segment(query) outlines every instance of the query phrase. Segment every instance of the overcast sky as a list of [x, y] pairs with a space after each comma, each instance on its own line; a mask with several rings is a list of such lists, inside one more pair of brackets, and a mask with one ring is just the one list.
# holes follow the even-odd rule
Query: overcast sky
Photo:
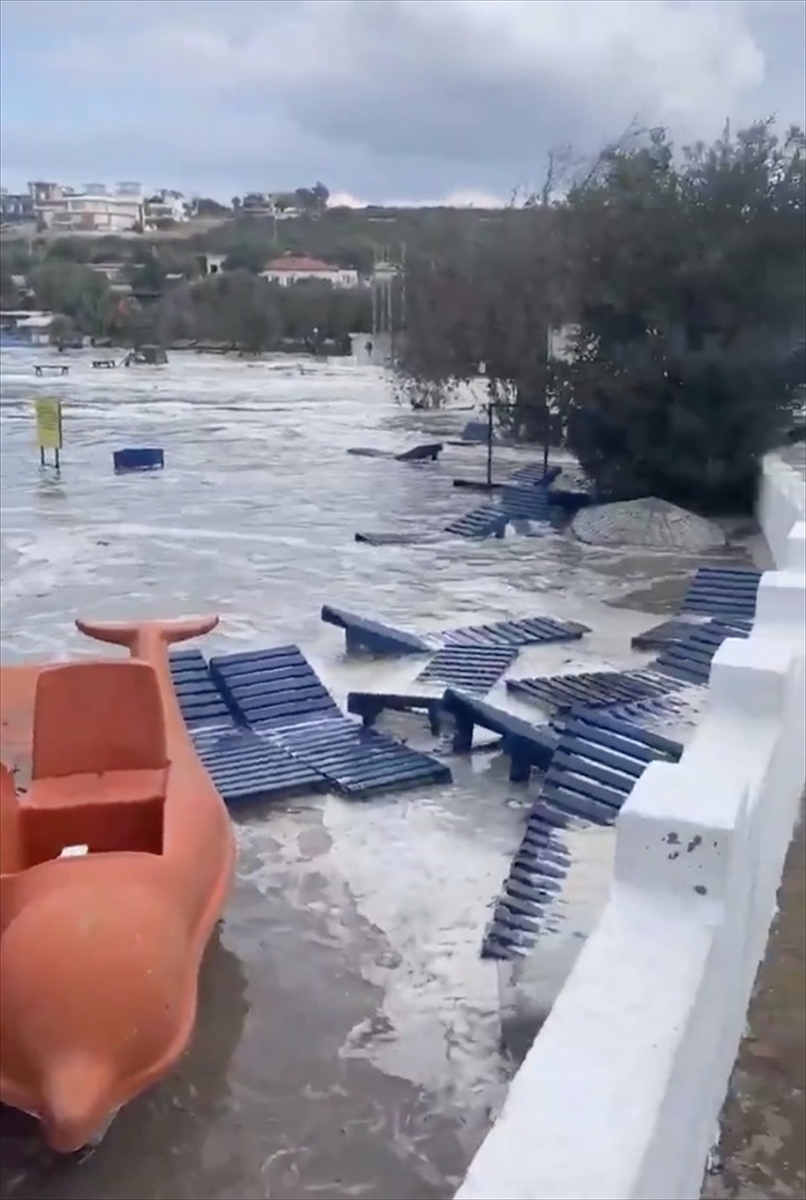
[[737, 124], [776, 113], [783, 123], [805, 121], [806, 0], [0, 0], [0, 162], [3, 185], [16, 190], [34, 178], [69, 183], [130, 180], [224, 198], [249, 190], [279, 190], [323, 180], [333, 192], [363, 201], [456, 202], [506, 197], [513, 188], [540, 184], [548, 149], [564, 142], [589, 153], [637, 116], [644, 122], [667, 124], [681, 141], [714, 136], [729, 117]]

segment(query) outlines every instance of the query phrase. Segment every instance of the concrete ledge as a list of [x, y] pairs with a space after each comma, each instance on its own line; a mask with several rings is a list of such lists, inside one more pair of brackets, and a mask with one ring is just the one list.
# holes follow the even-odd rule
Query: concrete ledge
[[[794, 542], [789, 542], [794, 526], [806, 520], [806, 483], [800, 473], [776, 454], [770, 454], [765, 458], [757, 508], [758, 520], [771, 551], [776, 568], [792, 567], [802, 571], [804, 567], [803, 546], [805, 533], [798, 534]], [[789, 555], [793, 555], [793, 561], [789, 562]]]
[[714, 658], [705, 717], [678, 765], [652, 763], [638, 782], [618, 821], [614, 878], [604, 912], [510, 1088], [501, 1116], [480, 1148], [457, 1195], [458, 1200], [628, 1200], [673, 1200], [699, 1196], [704, 1169], [744, 1025], [751, 991], [775, 910], [776, 894], [805, 779], [806, 649], [806, 486], [796, 471], [769, 455], [759, 501], [759, 518], [778, 569], [762, 577], [754, 629], [747, 641], [727, 640]]

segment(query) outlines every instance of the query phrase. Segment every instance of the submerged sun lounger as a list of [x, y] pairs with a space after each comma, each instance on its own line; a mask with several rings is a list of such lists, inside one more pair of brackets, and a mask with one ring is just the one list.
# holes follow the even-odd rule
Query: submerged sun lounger
[[171, 671], [179, 703], [198, 753], [227, 803], [275, 799], [331, 789], [354, 799], [382, 792], [451, 781], [450, 769], [443, 763], [345, 717], [297, 646], [290, 645], [215, 657], [207, 664], [197, 650], [172, 657]]

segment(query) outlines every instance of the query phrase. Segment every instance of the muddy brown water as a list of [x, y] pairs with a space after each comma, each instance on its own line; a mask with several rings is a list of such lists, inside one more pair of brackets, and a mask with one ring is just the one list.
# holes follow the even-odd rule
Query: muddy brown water
[[[31, 401], [39, 393], [31, 367], [47, 353], [5, 352], [0, 363], [1, 645], [5, 662], [59, 657], [82, 648], [73, 617], [117, 619], [217, 610], [223, 622], [204, 648], [217, 653], [296, 640], [342, 703], [348, 689], [403, 689], [423, 663], [345, 659], [341, 635], [318, 620], [325, 601], [421, 630], [540, 613], [585, 621], [593, 632], [580, 642], [525, 650], [510, 673], [522, 676], [572, 668], [620, 667], [648, 661], [630, 650], [630, 637], [672, 609], [696, 560], [666, 553], [626, 556], [554, 535], [475, 543], [449, 538], [421, 546], [372, 548], [354, 543], [355, 530], [435, 531], [482, 499], [451, 487], [452, 477], [483, 472], [484, 449], [447, 448], [439, 463], [417, 466], [345, 454], [352, 445], [394, 450], [457, 433], [467, 414], [411, 413], [394, 405], [383, 373], [344, 366], [268, 360], [252, 364], [174, 354], [168, 367], [92, 372], [89, 355], [72, 355], [70, 376], [46, 384], [65, 401], [63, 468], [59, 476], [38, 470]], [[503, 1099], [513, 1062], [502, 1050], [502, 1003], [514, 981], [478, 954], [484, 927], [521, 832], [531, 789], [509, 783], [501, 755], [481, 754], [453, 766], [455, 784], [350, 804], [332, 796], [238, 813], [239, 872], [236, 887], [202, 971], [199, 1023], [192, 1046], [174, 1075], [122, 1111], [98, 1149], [64, 1161], [45, 1152], [35, 1123], [9, 1110], [0, 1112], [0, 1200], [221, 1200], [242, 1198], [450, 1197]], [[547, 1011], [598, 911], [609, 880], [612, 838], [598, 830], [575, 850], [581, 880], [566, 919], [566, 936], [532, 957], [542, 1012]], [[159, 444], [166, 452], [164, 473], [115, 478], [110, 463], [113, 448]], [[434, 748], [423, 722], [395, 718], [389, 727], [417, 745]], [[537, 720], [498, 684], [490, 699]], [[534, 456], [507, 450], [497, 461], [500, 473]], [[518, 1028], [521, 1054], [539, 1024], [539, 1012]], [[682, 714], [677, 734], [685, 737], [693, 719]]]
[[[340, 1054], [350, 1032], [359, 1022], [377, 1020], [379, 990], [366, 982], [358, 966], [362, 958], [382, 959], [387, 950], [382, 936], [349, 910], [342, 915], [350, 954], [314, 911], [301, 912], [284, 898], [283, 872], [278, 872], [267, 896], [240, 882], [232, 899], [228, 917], [209, 948], [201, 980], [200, 1016], [193, 1047], [171, 1079], [122, 1112], [99, 1148], [69, 1161], [45, 1153], [33, 1123], [8, 1110], [3, 1112], [1, 1195], [18, 1200], [84, 1200], [88, 1195], [134, 1200], [270, 1197], [437, 1197], [460, 1172], [467, 1155], [461, 1112], [439, 1111], [420, 1088], [386, 1075], [363, 1060]], [[312, 902], [320, 889], [314, 865], [307, 884]]]

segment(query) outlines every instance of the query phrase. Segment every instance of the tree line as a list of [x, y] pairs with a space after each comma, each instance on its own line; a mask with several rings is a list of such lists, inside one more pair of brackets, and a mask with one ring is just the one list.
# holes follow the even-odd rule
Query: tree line
[[197, 283], [182, 282], [167, 289], [155, 305], [137, 310], [129, 318], [129, 336], [139, 342], [153, 341], [165, 345], [188, 340], [224, 342], [246, 353], [256, 354], [289, 346], [304, 347], [313, 352], [324, 348], [333, 353], [350, 353], [350, 333], [370, 332], [372, 327], [372, 302], [368, 289], [339, 289], [326, 282], [306, 281], [290, 287], [282, 287], [242, 269], [215, 275]]
[[[778, 136], [771, 121], [677, 151], [664, 129], [632, 130], [588, 165], [555, 158], [542, 194], [529, 198], [505, 224], [462, 231], [440, 248], [421, 244], [407, 257], [405, 333], [399, 344], [398, 370], [402, 392], [417, 406], [443, 402], [460, 382], [483, 378], [499, 424], [514, 436], [536, 441], [564, 439], [602, 495], [614, 499], [653, 495], [708, 510], [751, 504], [761, 455], [784, 440], [796, 405], [803, 400], [806, 317], [806, 179], [803, 132], [793, 128]], [[565, 326], [570, 335], [566, 353], [558, 358], [549, 353], [550, 331]]]
[[148, 293], [148, 271], [138, 266], [132, 270], [133, 294], [115, 292], [108, 279], [89, 265], [52, 258], [32, 270], [29, 280], [36, 306], [64, 316], [56, 331], [60, 339], [74, 333], [134, 346], [150, 343], [169, 345], [185, 341], [224, 343], [249, 354], [280, 349], [289, 343], [315, 350], [325, 345], [333, 353], [349, 353], [351, 333], [372, 331], [372, 298], [367, 288], [338, 289], [325, 282], [302, 282], [292, 287], [281, 287], [242, 268], [193, 281], [181, 277]]
[[[330, 208], [322, 212], [323, 186], [318, 184], [305, 195], [289, 194], [288, 201], [302, 207], [304, 216], [283, 221], [251, 217], [229, 221], [215, 228], [186, 237], [124, 238], [112, 235], [98, 238], [65, 237], [50, 241], [3, 241], [0, 268], [0, 308], [39, 306], [67, 315], [75, 329], [95, 337], [109, 337], [124, 342], [171, 338], [175, 329], [186, 331], [177, 337], [223, 340], [215, 331], [216, 310], [235, 344], [272, 348], [290, 341], [325, 340], [345, 346], [347, 333], [372, 331], [372, 297], [366, 289], [352, 294], [311, 283], [281, 291], [256, 278], [269, 260], [290, 253], [310, 255], [369, 276], [377, 259], [402, 260], [404, 247], [416, 246], [421, 239], [439, 244], [449, 238], [453, 229], [476, 225], [483, 220], [507, 220], [511, 214], [440, 210]], [[133, 300], [118, 296], [94, 265], [118, 263], [122, 280], [133, 288]], [[224, 255], [225, 274], [232, 283], [202, 278], [201, 256], [209, 253]], [[239, 309], [249, 330], [241, 335]], [[21, 288], [13, 279], [22, 277], [27, 281]]]
[[405, 251], [420, 244], [437, 245], [453, 236], [454, 230], [508, 222], [516, 216], [513, 211], [369, 208], [361, 210], [333, 206], [316, 217], [308, 210], [289, 220], [234, 215], [215, 227], [193, 232], [192, 225], [154, 238], [146, 234], [136, 238], [108, 235], [90, 239], [66, 236], [52, 241], [41, 237], [30, 241], [3, 239], [0, 251], [4, 295], [8, 293], [11, 275], [28, 275], [36, 267], [54, 258], [84, 264], [113, 262], [147, 269], [152, 280], [179, 273], [192, 280], [200, 275], [199, 256], [207, 252], [224, 256], [227, 269], [245, 268], [258, 274], [270, 260], [286, 253], [312, 255], [339, 267], [354, 269], [367, 276], [377, 259], [401, 260]]
[[[289, 341], [346, 343], [347, 333], [371, 330], [370, 290], [342, 291], [311, 283], [283, 290], [258, 277], [267, 259], [287, 250], [312, 254], [368, 272], [381, 245], [392, 258], [405, 245], [405, 279], [395, 298], [398, 376], [402, 393], [418, 406], [443, 402], [460, 383], [483, 378], [498, 422], [514, 439], [565, 441], [604, 497], [621, 498], [652, 494], [710, 510], [751, 503], [761, 454], [784, 439], [806, 378], [806, 144], [799, 128], [779, 133], [770, 121], [679, 150], [664, 129], [630, 130], [590, 163], [554, 154], [542, 191], [499, 211], [329, 209], [318, 216], [278, 222], [233, 221], [200, 237], [154, 244], [123, 242], [127, 274], [135, 293], [154, 297], [141, 305], [113, 295], [107, 281], [88, 264], [113, 257], [115, 239], [59, 241], [33, 259], [24, 247], [4, 244], [0, 292], [7, 307], [15, 287], [10, 275], [27, 272], [39, 304], [65, 313], [80, 330], [131, 341], [224, 340], [249, 351], [274, 348]], [[226, 254], [225, 275], [197, 279], [199, 249]], [[571, 334], [563, 357], [549, 353], [549, 332], [562, 327]]]

